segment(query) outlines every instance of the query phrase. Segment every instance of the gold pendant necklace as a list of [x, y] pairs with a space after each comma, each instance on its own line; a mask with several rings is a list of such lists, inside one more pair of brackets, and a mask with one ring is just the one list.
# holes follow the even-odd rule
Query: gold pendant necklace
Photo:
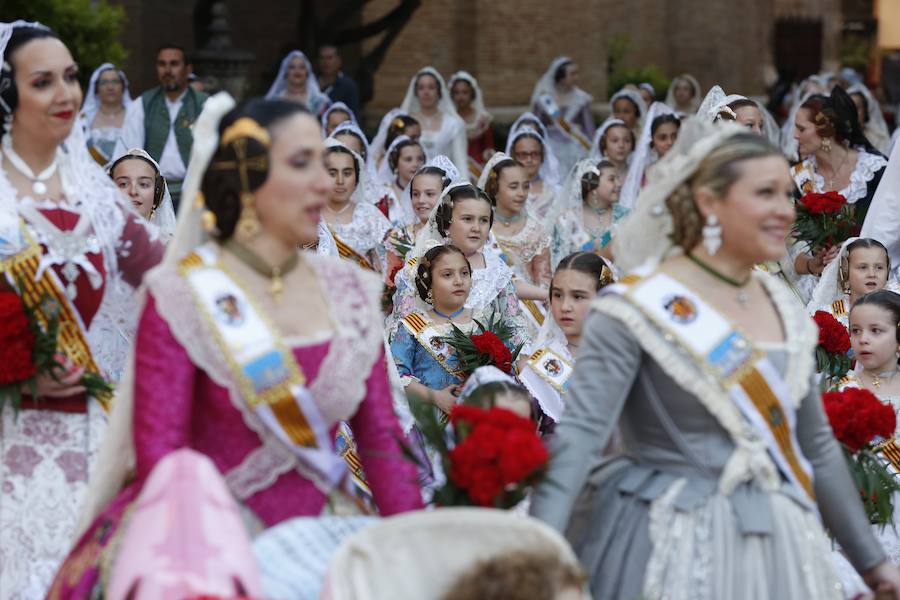
[[282, 277], [294, 269], [299, 263], [299, 253], [294, 253], [283, 263], [279, 266], [271, 266], [263, 259], [250, 250], [233, 239], [229, 239], [223, 246], [243, 263], [261, 275], [271, 279], [268, 293], [276, 304], [280, 304], [284, 289]]

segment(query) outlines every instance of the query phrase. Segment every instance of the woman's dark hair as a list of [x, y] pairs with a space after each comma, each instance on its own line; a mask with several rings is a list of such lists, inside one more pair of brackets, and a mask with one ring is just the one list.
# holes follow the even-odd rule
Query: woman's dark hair
[[857, 91], [850, 94], [851, 99], [854, 97], [858, 97], [862, 99], [862, 106], [864, 118], [860, 124], [864, 128], [865, 123], [869, 121], [870, 117], [868, 105], [868, 101], [866, 97], [862, 92]]
[[404, 133], [409, 127], [419, 125], [418, 120], [408, 115], [400, 115], [391, 120], [386, 134], [385, 143], [385, 150], [387, 150], [395, 139]]
[[54, 39], [61, 39], [55, 32], [47, 28], [42, 27], [22, 26], [13, 30], [5, 51], [4, 61], [0, 68], [0, 120], [15, 111], [18, 103], [18, 95], [15, 80], [14, 56], [19, 49], [30, 41], [49, 38]]
[[359, 185], [360, 169], [353, 152], [349, 148], [342, 146], [330, 146], [325, 149], [326, 156], [333, 154], [345, 154], [351, 158], [353, 166], [357, 185]]
[[398, 166], [401, 153], [404, 148], [415, 146], [421, 148], [421, 144], [415, 140], [410, 139], [399, 142], [387, 156], [388, 164], [392, 172], [396, 171]]
[[882, 289], [867, 294], [859, 298], [854, 304], [851, 311], [862, 305], [874, 305], [888, 311], [892, 314], [892, 319], [895, 324], [895, 334], [897, 343], [900, 344], [900, 294], [888, 290]]
[[477, 91], [473, 85], [466, 79], [460, 77], [453, 82], [451, 89], [459, 83], [464, 83], [468, 88], [472, 97], [472, 101], [476, 100], [477, 96]]
[[665, 124], [674, 124], [680, 130], [681, 120], [674, 114], [664, 114], [656, 117], [651, 123], [651, 146], [652, 144], [652, 138], [660, 127]]
[[108, 170], [110, 178], [115, 182], [115, 170], [120, 164], [129, 160], [137, 160], [142, 161], [150, 166], [154, 173], [154, 184], [153, 209], [158, 208], [163, 199], [165, 191], [165, 180], [154, 163], [143, 156], [131, 154], [125, 154], [114, 161]]
[[[598, 291], [604, 287], [614, 282], [614, 273], [605, 260], [594, 252], [580, 251], [569, 255], [563, 258], [559, 263], [554, 274], [558, 273], [563, 270], [573, 270], [587, 275], [591, 277], [595, 284], [595, 291]], [[551, 278], [550, 293], [552, 299], [553, 281]]]
[[573, 64], [572, 60], [564, 62], [558, 66], [554, 73], [554, 83], [558, 83], [563, 80], [566, 76], [568, 67]]
[[605, 155], [606, 151], [606, 145], [609, 132], [615, 128], [624, 128], [630, 136], [633, 149], [636, 145], [636, 137], [634, 131], [625, 125], [620, 123], [616, 123], [609, 126], [603, 134], [599, 142], [600, 149]]
[[[206, 206], [216, 216], [216, 237], [220, 240], [227, 240], [233, 233], [241, 212], [242, 182], [237, 168], [238, 160], [235, 142], [218, 147], [202, 180], [201, 187]], [[259, 98], [250, 100], [236, 107], [226, 114], [219, 126], [219, 137], [233, 124], [241, 118], [250, 118], [270, 133], [282, 121], [298, 113], [312, 115], [301, 103], [278, 99], [267, 100]], [[246, 141], [244, 152], [246, 161], [263, 160], [265, 169], [248, 169], [249, 192], [254, 192], [264, 184], [268, 176], [268, 166], [269, 146], [250, 136], [239, 138], [242, 144]]]
[[470, 184], [466, 184], [452, 189], [445, 198], [439, 205], [436, 211], [435, 218], [438, 231], [442, 237], [447, 237], [452, 218], [453, 209], [457, 203], [464, 200], [473, 199], [482, 200], [488, 204], [491, 209], [490, 214], [490, 226], [492, 227], [494, 219], [493, 206], [491, 201], [485, 192]]
[[508, 393], [529, 404], [531, 408], [531, 418], [535, 419], [535, 407], [530, 394], [527, 389], [513, 381], [493, 381], [480, 386], [474, 389], [464, 400], [464, 404], [472, 406], [477, 406], [487, 410], [495, 407], [497, 397]]
[[410, 180], [410, 191], [412, 188], [412, 184], [416, 178], [422, 175], [431, 175], [439, 177], [441, 181], [441, 190], [447, 187], [451, 182], [445, 171], [438, 167], [431, 165], [427, 165], [420, 168]]
[[428, 294], [431, 289], [433, 281], [433, 272], [434, 264], [440, 257], [450, 254], [459, 254], [465, 261], [471, 272], [471, 265], [463, 252], [451, 243], [434, 247], [428, 250], [418, 262], [416, 273], [414, 281], [418, 294], [423, 301], [426, 301]]
[[437, 90], [438, 99], [442, 99], [442, 89], [439, 81], [437, 77], [431, 72], [426, 71], [418, 74], [415, 79], [414, 93], [417, 97], [417, 89], [419, 81], [422, 77], [428, 76], [434, 79]]
[[834, 86], [829, 97], [817, 94], [810, 97], [801, 104], [801, 108], [809, 110], [817, 133], [822, 138], [834, 138], [837, 142], [849, 147], [861, 147], [871, 154], [881, 154], [872, 145], [866, 137], [859, 122], [857, 108], [851, 97], [840, 86]]
[[522, 166], [519, 162], [512, 158], [508, 158], [500, 161], [493, 166], [488, 176], [483, 190], [490, 199], [493, 206], [496, 206], [496, 196], [499, 190], [499, 180], [501, 175], [504, 170], [511, 167]]
[[616, 169], [615, 165], [610, 161], [603, 159], [596, 164], [596, 171], [593, 170], [587, 171], [582, 175], [581, 182], [581, 200], [586, 203], [589, 194], [599, 187], [601, 173], [603, 169]]

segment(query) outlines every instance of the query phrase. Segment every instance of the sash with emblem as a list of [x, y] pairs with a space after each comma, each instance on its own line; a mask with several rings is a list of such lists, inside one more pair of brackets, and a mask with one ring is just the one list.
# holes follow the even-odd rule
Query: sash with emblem
[[574, 362], [567, 358], [569, 353], [549, 346], [540, 349], [532, 354], [519, 375], [519, 379], [538, 401], [543, 412], [555, 422], [559, 421], [563, 412], [565, 404], [564, 398], [567, 392], [569, 379], [574, 370]]
[[364, 269], [374, 271], [376, 270], [369, 261], [362, 255], [357, 252], [348, 244], [339, 237], [334, 230], [334, 228], [329, 225], [329, 230], [333, 237], [341, 257], [355, 262]]
[[247, 408], [306, 466], [310, 468], [336, 488], [346, 475], [346, 462], [336, 452], [326, 423], [306, 386], [305, 376], [294, 356], [264, 314], [257, 309], [244, 289], [222, 266], [213, 247], [202, 246], [179, 262], [179, 272], [188, 283], [201, 315], [224, 356], [234, 381]]
[[[45, 311], [44, 301], [48, 300], [58, 308], [59, 330], [57, 341], [58, 350], [65, 355], [74, 363], [85, 368], [86, 372], [100, 376], [100, 370], [94, 358], [85, 334], [87, 329], [75, 307], [65, 292], [65, 288], [53, 269], [41, 264], [42, 248], [32, 237], [23, 221], [19, 220], [19, 230], [20, 234], [18, 242], [0, 237], [0, 271], [5, 277], [7, 284], [15, 288], [20, 285], [19, 293], [24, 304], [35, 313], [42, 326], [46, 327], [50, 317]], [[111, 408], [112, 394], [104, 394], [96, 399], [107, 413]], [[21, 248], [7, 255], [4, 250]]]
[[[543, 324], [546, 317], [546, 311], [541, 305], [533, 300], [519, 299], [519, 304], [523, 314], [529, 322], [530, 329], [537, 332]], [[509, 267], [514, 267], [510, 252], [498, 239], [496, 243], [501, 258]]]
[[715, 381], [727, 394], [751, 427], [765, 441], [768, 453], [782, 474], [799, 489], [805, 491], [810, 500], [814, 499], [811, 466], [799, 451], [795, 433], [795, 407], [786, 383], [762, 351], [754, 347], [751, 340], [696, 294], [668, 275], [656, 271], [645, 278], [631, 276], [603, 290], [601, 294], [616, 293], [638, 309], [664, 334], [666, 340], [695, 361], [709, 380]]
[[452, 365], [450, 360], [453, 355], [453, 349], [443, 338], [447, 332], [442, 332], [436, 324], [429, 321], [416, 311], [400, 319], [404, 326], [415, 338], [424, 349], [451, 375], [461, 378], [462, 374], [459, 369]]

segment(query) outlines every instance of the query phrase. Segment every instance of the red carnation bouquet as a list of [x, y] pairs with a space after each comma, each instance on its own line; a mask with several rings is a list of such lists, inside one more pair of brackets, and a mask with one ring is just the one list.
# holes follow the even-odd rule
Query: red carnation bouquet
[[859, 233], [860, 225], [856, 220], [854, 206], [848, 203], [845, 197], [836, 191], [831, 191], [824, 193], [808, 193], [802, 197], [796, 206], [796, 219], [793, 231], [794, 237], [809, 244], [811, 251], [841, 243], [848, 238]]
[[841, 445], [854, 480], [859, 490], [867, 513], [872, 523], [884, 525], [893, 523], [893, 493], [900, 490], [900, 484], [879, 453], [884, 442], [892, 443], [896, 424], [896, 417], [892, 407], [883, 403], [870, 391], [858, 388], [847, 388], [842, 391], [827, 392], [823, 396], [824, 407], [836, 439]]
[[[58, 305], [53, 301], [45, 299], [40, 303], [41, 313], [46, 316], [46, 327], [41, 324], [37, 312], [28, 308], [16, 293], [9, 291], [0, 291], [0, 411], [7, 401], [11, 401], [16, 412], [21, 408], [23, 388], [35, 399], [39, 398], [36, 381], [38, 375], [47, 373], [56, 379], [65, 368], [63, 361], [65, 357], [57, 353], [57, 342], [60, 326]], [[85, 373], [80, 382], [92, 397], [110, 393], [113, 389], [103, 378], [91, 373]]]
[[433, 501], [440, 506], [479, 506], [506, 509], [514, 507], [524, 499], [528, 488], [543, 480], [549, 460], [549, 454], [538, 435], [535, 423], [506, 409], [495, 407], [487, 409], [472, 405], [457, 405], [450, 413], [453, 443], [448, 442], [447, 430], [427, 404], [412, 401], [410, 405], [420, 430], [426, 440], [439, 454], [448, 481], [433, 495]]
[[512, 328], [501, 319], [495, 319], [496, 313], [493, 313], [486, 326], [475, 319], [477, 333], [468, 336], [453, 323], [451, 334], [440, 339], [454, 348], [457, 359], [459, 369], [466, 378], [476, 369], [483, 366], [492, 365], [506, 373], [511, 373], [513, 364], [523, 345], [520, 345], [512, 351], [509, 349], [513, 332]]
[[819, 329], [819, 342], [815, 350], [818, 372], [823, 373], [827, 379], [834, 381], [843, 378], [851, 368], [851, 359], [849, 355], [851, 347], [849, 334], [846, 328], [829, 313], [822, 311], [818, 311], [812, 316]]

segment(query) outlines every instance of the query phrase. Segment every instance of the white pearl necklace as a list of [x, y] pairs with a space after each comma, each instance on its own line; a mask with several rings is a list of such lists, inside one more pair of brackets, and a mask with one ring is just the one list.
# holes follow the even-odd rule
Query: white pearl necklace
[[2, 145], [3, 151], [9, 159], [13, 166], [23, 175], [31, 181], [32, 185], [32, 191], [39, 196], [43, 196], [47, 194], [48, 190], [46, 183], [55, 173], [58, 167], [58, 158], [55, 154], [51, 164], [39, 174], [35, 175], [33, 171], [23, 159], [17, 154], [13, 148], [11, 135], [8, 133], [2, 137]]

